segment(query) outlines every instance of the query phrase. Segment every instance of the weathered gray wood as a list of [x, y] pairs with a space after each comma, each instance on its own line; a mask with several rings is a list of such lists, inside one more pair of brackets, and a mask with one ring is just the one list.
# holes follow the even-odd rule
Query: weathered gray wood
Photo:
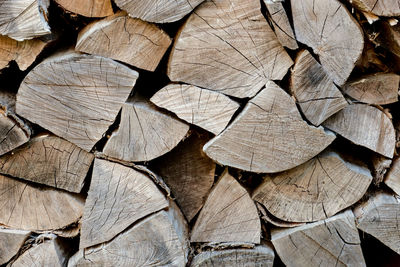
[[372, 13], [373, 15], [382, 16], [388, 16], [390, 17], [395, 16], [399, 16], [400, 14], [400, 6], [398, 0], [348, 0], [352, 5], [363, 11], [367, 13]]
[[400, 196], [400, 157], [396, 157], [398, 158], [394, 159], [392, 164], [384, 180], [385, 184], [393, 190], [396, 194]]
[[111, 0], [83, 0], [85, 1], [79, 0], [55, 0], [57, 3], [67, 10], [74, 13], [88, 17], [104, 17], [109, 16], [113, 14], [113, 10]]
[[21, 248], [26, 240], [29, 236], [31, 232], [22, 230], [18, 230], [10, 229], [0, 228], [0, 265], [2, 265], [10, 261], [12, 257], [14, 257], [18, 252]]

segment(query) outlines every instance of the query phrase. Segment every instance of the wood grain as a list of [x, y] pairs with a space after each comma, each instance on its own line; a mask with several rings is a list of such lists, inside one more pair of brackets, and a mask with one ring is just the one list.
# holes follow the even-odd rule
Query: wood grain
[[104, 17], [112, 15], [114, 12], [110, 0], [59, 0], [55, 0], [57, 3], [67, 10], [80, 15], [88, 17]]
[[0, 263], [1, 265], [5, 264], [11, 260], [11, 258], [15, 256], [21, 248], [26, 240], [32, 232], [28, 231], [11, 229], [6, 229], [0, 228]]
[[392, 164], [384, 180], [385, 184], [390, 188], [398, 195], [400, 195], [400, 158], [398, 157], [395, 159], [394, 159]]
[[400, 6], [398, 0], [347, 0], [350, 2], [356, 7], [365, 12], [375, 14], [373, 15], [382, 16], [386, 16], [390, 17], [395, 16], [399, 16], [400, 14]]

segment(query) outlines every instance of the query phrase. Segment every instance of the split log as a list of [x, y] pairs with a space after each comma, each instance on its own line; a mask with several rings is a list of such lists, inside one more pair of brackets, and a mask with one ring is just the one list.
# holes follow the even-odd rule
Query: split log
[[354, 220], [354, 216], [350, 209], [328, 219], [290, 229], [276, 229], [271, 232], [272, 236], [271, 240], [278, 254], [285, 265], [290, 266], [302, 266], [306, 267], [313, 266], [366, 266], [360, 245], [360, 238]]
[[335, 135], [330, 132], [325, 132], [322, 127], [318, 128], [309, 125], [302, 119], [300, 114], [293, 99], [273, 82], [268, 82], [265, 88], [252, 99], [251, 99], [242, 112], [228, 127], [225, 131], [207, 143], [203, 148], [207, 155], [219, 163], [244, 170], [255, 172], [277, 172], [286, 170], [297, 166], [312, 158], [323, 150], [335, 139]]
[[365, 202], [361, 204], [354, 209], [354, 214], [356, 218], [356, 224], [359, 229], [373, 236], [400, 255], [400, 234], [399, 230], [400, 218], [399, 216], [400, 212], [400, 202], [398, 198], [390, 194], [383, 192], [378, 192], [372, 196]]
[[399, 88], [400, 76], [396, 74], [384, 73], [376, 73], [378, 74], [369, 75], [353, 81], [346, 83], [343, 89], [344, 93], [348, 95], [358, 101], [365, 103], [379, 105], [383, 105], [393, 103], [398, 101], [398, 94]]
[[162, 209], [168, 206], [168, 202], [164, 196], [147, 176], [142, 173], [119, 164], [99, 159], [95, 159], [92, 178], [88, 194], [82, 219], [82, 225], [80, 243], [80, 249], [108, 241], [124, 230], [130, 225], [136, 221], [152, 213]]
[[260, 244], [261, 224], [256, 206], [245, 189], [225, 170], [218, 182], [214, 186], [207, 199], [192, 230], [191, 237], [191, 242], [247, 242]]
[[171, 207], [166, 211], [160, 211], [146, 218], [126, 231], [117, 236], [111, 241], [100, 246], [80, 250], [69, 260], [68, 267], [77, 266], [119, 266], [123, 267], [138, 266], [165, 266], [178, 267], [185, 266], [187, 261], [188, 249], [188, 239], [187, 226], [182, 215], [175, 208]]
[[94, 155], [83, 150], [71, 143], [65, 140], [55, 136], [47, 134], [42, 134], [32, 139], [25, 145], [12, 151], [13, 152], [0, 157], [0, 173], [30, 181], [77, 193], [81, 191], [88, 171], [94, 158]]
[[239, 98], [252, 97], [263, 87], [268, 80], [281, 80], [286, 73], [288, 69], [293, 63], [291, 59], [277, 39], [274, 33], [260, 11], [260, 2], [256, 0], [243, 1], [237, 0], [221, 0], [217, 1], [206, 1], [193, 12], [177, 36], [171, 54], [168, 67], [168, 76], [173, 81], [179, 81], [216, 91]]
[[6, 229], [0, 228], [0, 265], [6, 264], [8, 262], [17, 254], [29, 236], [31, 232], [22, 230]]
[[367, 13], [367, 14], [372, 13], [373, 15], [382, 16], [386, 16], [390, 17], [395, 16], [400, 16], [400, 6], [398, 1], [396, 0], [348, 0], [350, 3], [359, 9]]
[[266, 176], [263, 183], [257, 188], [253, 194], [253, 199], [259, 202], [274, 216], [285, 221], [296, 222], [311, 222], [327, 218], [348, 207], [357, 202], [365, 193], [372, 180], [371, 174], [368, 168], [360, 163], [354, 163], [347, 160], [337, 153], [333, 151], [328, 150], [309, 161], [297, 167], [282, 173]]
[[269, 213], [263, 205], [257, 202], [256, 201], [256, 205], [258, 209], [260, 214], [260, 218], [266, 223], [268, 223], [274, 226], [286, 228], [294, 227], [302, 225], [306, 224], [305, 223], [299, 222], [288, 222], [280, 219], [276, 217]]
[[245, 249], [241, 248], [237, 249], [232, 249], [216, 251], [206, 251], [199, 254], [194, 257], [190, 265], [192, 267], [201, 267], [224, 266], [259, 266], [272, 267], [273, 265], [275, 255], [272, 246], [263, 245], [261, 246], [257, 246], [253, 249]]
[[54, 0], [65, 9], [69, 11], [83, 16], [90, 17], [104, 17], [109, 16], [114, 14], [113, 10], [112, 5], [110, 0], [83, 0], [85, 1], [77, 0]]
[[281, 2], [271, 2], [268, 0], [264, 0], [269, 13], [270, 19], [274, 28], [274, 30], [278, 39], [283, 46], [293, 50], [298, 49], [298, 45], [296, 41], [294, 33], [285, 10]]
[[228, 97], [220, 93], [199, 88], [195, 86], [178, 84], [170, 84], [157, 92], [150, 100], [156, 105], [162, 108], [164, 108], [176, 114], [179, 118], [213, 133], [217, 135], [223, 130], [224, 130], [234, 114], [239, 107], [239, 104]]
[[127, 11], [131, 17], [139, 18], [145, 21], [153, 22], [158, 23], [165, 23], [177, 21], [181, 19], [186, 15], [191, 12], [194, 8], [205, 0], [177, 0], [173, 1], [165, 0], [115, 0], [116, 5], [123, 10]]
[[187, 220], [190, 222], [202, 207], [213, 184], [216, 164], [205, 155], [202, 148], [208, 139], [206, 135], [201, 135], [195, 132], [174, 149], [164, 156], [152, 162], [152, 169], [162, 177], [168, 185]]
[[340, 86], [344, 84], [362, 53], [364, 43], [362, 30], [343, 4], [336, 0], [317, 1], [311, 0], [304, 0], [302, 1], [291, 1], [291, 6], [295, 31], [297, 40], [311, 47], [319, 57], [322, 66], [325, 70], [327, 74], [331, 76], [335, 83]]
[[103, 151], [106, 156], [130, 162], [145, 161], [151, 160], [160, 156], [172, 150], [185, 136], [189, 129], [188, 125], [173, 117], [160, 111], [147, 100], [136, 97], [127, 101], [122, 107], [121, 121], [118, 129], [114, 131], [104, 147]]
[[333, 131], [356, 144], [367, 148], [389, 158], [393, 157], [396, 141], [394, 127], [389, 117], [382, 111], [374, 107], [363, 104], [353, 104], [348, 106], [331, 117], [326, 120], [323, 125]]
[[172, 42], [170, 37], [162, 30], [155, 25], [145, 22], [141, 20], [128, 17], [124, 11], [88, 25], [79, 33], [75, 50], [91, 54], [94, 54], [118, 60], [148, 71], [153, 71], [155, 70], [164, 54]]
[[54, 230], [63, 228], [75, 222], [82, 216], [84, 204], [84, 199], [78, 195], [56, 190], [52, 188], [44, 187], [37, 187], [28, 183], [13, 179], [0, 175], [0, 205], [2, 208], [0, 215], [0, 224], [12, 228], [26, 230]]
[[1, 7], [0, 12], [0, 35], [6, 35], [18, 41], [22, 41], [27, 39], [31, 39], [38, 36], [46, 35], [51, 33], [49, 25], [47, 23], [47, 8], [50, 2], [46, 0], [1, 0], [0, 3]]
[[373, 179], [373, 183], [378, 186], [379, 186], [380, 183], [384, 181], [384, 178], [392, 163], [392, 160], [378, 154], [374, 154], [372, 155], [371, 156], [371, 160]]
[[394, 159], [392, 165], [389, 170], [384, 180], [385, 184], [390, 188], [398, 195], [400, 196], [400, 157], [396, 157], [398, 158]]
[[48, 58], [38, 65], [25, 77], [18, 91], [16, 107], [18, 114], [42, 127], [88, 151], [98, 142], [109, 127], [114, 121], [122, 105], [127, 99], [138, 77], [138, 73], [125, 66], [110, 59], [68, 51]]
[[307, 50], [303, 50], [297, 56], [291, 77], [291, 90], [296, 98], [303, 113], [308, 120], [313, 124], [317, 126], [319, 125], [328, 118], [345, 107], [347, 103], [343, 96], [330, 77]]
[[387, 21], [381, 21], [379, 24], [380, 33], [376, 36], [374, 36], [373, 41], [376, 45], [378, 45], [386, 49], [398, 57], [400, 57], [400, 24], [392, 25]]

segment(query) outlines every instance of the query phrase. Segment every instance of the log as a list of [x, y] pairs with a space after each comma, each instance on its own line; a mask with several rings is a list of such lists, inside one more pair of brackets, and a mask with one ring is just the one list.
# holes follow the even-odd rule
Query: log
[[298, 45], [291, 25], [290, 24], [288, 17], [282, 3], [280, 2], [271, 2], [268, 0], [263, 0], [269, 13], [270, 20], [274, 28], [275, 33], [278, 39], [283, 46], [288, 48], [294, 50], [298, 49]]
[[244, 109], [228, 127], [228, 128], [216, 137], [209, 141], [203, 148], [207, 155], [218, 163], [248, 171], [257, 172], [280, 172], [297, 166], [312, 158], [323, 150], [335, 139], [335, 135], [329, 132], [325, 132], [322, 127], [318, 128], [310, 126], [302, 119], [300, 114], [293, 99], [273, 82], [268, 82], [265, 89], [264, 89], [248, 102]]
[[318, 55], [321, 64], [328, 75], [330, 75], [335, 83], [340, 86], [344, 84], [352, 71], [356, 62], [360, 57], [362, 53], [364, 43], [362, 30], [358, 24], [348, 11], [343, 4], [336, 0], [317, 1], [311, 0], [305, 0], [303, 1], [291, 1], [291, 6], [295, 32], [298, 41], [305, 44], [313, 49], [314, 53]]
[[113, 15], [113, 10], [112, 5], [110, 0], [83, 0], [85, 1], [77, 0], [54, 0], [65, 9], [71, 12], [87, 17], [104, 17]]
[[152, 103], [162, 108], [164, 108], [176, 114], [180, 118], [188, 122], [204, 129], [216, 135], [225, 129], [232, 117], [239, 107], [239, 104], [228, 97], [220, 93], [200, 88], [195, 86], [180, 84], [170, 84], [160, 90], [150, 99]]
[[168, 206], [168, 202], [164, 196], [147, 176], [142, 173], [119, 164], [99, 159], [95, 159], [92, 178], [88, 194], [82, 219], [82, 225], [80, 243], [79, 247], [82, 249], [108, 241], [124, 230], [133, 223], [146, 216]]
[[128, 17], [125, 12], [120, 12], [102, 20], [94, 22], [88, 25], [83, 29], [79, 33], [75, 49], [81, 52], [103, 56], [124, 62], [136, 67], [146, 70], [151, 71], [155, 70], [164, 54], [172, 42], [170, 37], [162, 30], [155, 25], [145, 22], [141, 20]]
[[6, 264], [8, 262], [17, 254], [31, 233], [30, 231], [18, 230], [12, 229], [8, 229], [0, 228], [0, 265]]
[[360, 163], [348, 161], [335, 151], [327, 150], [309, 161], [299, 166], [288, 171], [272, 175], [267, 175], [264, 179], [263, 183], [255, 190], [252, 197], [256, 201], [260, 203], [274, 216], [282, 220], [292, 222], [311, 222], [325, 219], [350, 206], [357, 202], [365, 193], [372, 180], [372, 176], [367, 166]]
[[103, 152], [106, 156], [130, 162], [145, 161], [151, 160], [160, 156], [172, 150], [185, 136], [189, 129], [188, 125], [173, 117], [159, 110], [146, 99], [136, 97], [123, 104], [122, 108], [121, 121], [119, 128], [114, 131], [104, 147]]
[[318, 126], [324, 121], [331, 116], [342, 109], [347, 106], [347, 102], [328, 74], [324, 71], [323, 67], [319, 64], [307, 50], [303, 50], [297, 56], [291, 77], [291, 90], [297, 101], [304, 115], [310, 122], [316, 126]]
[[123, 267], [134, 266], [167, 266], [176, 267], [185, 266], [187, 261], [188, 249], [188, 239], [187, 226], [181, 214], [175, 208], [171, 207], [166, 211], [160, 211], [146, 218], [116, 237], [111, 241], [103, 244], [100, 246], [88, 248], [84, 250], [79, 250], [69, 261], [68, 266], [115, 266], [115, 265]]
[[378, 154], [373, 154], [371, 157], [373, 181], [374, 184], [378, 186], [383, 182], [387, 172], [390, 168], [392, 163], [392, 160]]
[[167, 74], [172, 81], [179, 81], [240, 98], [252, 97], [263, 87], [268, 80], [281, 80], [293, 62], [279, 42], [260, 11], [260, 2], [256, 0], [243, 1], [237, 0], [221, 0], [217, 1], [206, 1], [193, 12], [176, 37], [169, 61]]
[[79, 195], [56, 190], [48, 187], [38, 187], [28, 183], [13, 179], [0, 175], [0, 205], [2, 208], [0, 215], [0, 224], [10, 228], [35, 231], [40, 230], [55, 230], [63, 228], [77, 221], [82, 216], [84, 204], [84, 199]]
[[[35, 67], [24, 79], [18, 91], [16, 107], [17, 113], [30, 121], [75, 144], [86, 151], [90, 151], [114, 121], [122, 105], [127, 99], [138, 76], [137, 72], [121, 64], [106, 58], [67, 51], [48, 58]], [[37, 109], [38, 105], [42, 108]]]
[[385, 178], [384, 179], [384, 183], [398, 195], [400, 195], [400, 158], [398, 157], [394, 159], [392, 164]]
[[344, 93], [356, 100], [365, 103], [377, 105], [383, 105], [393, 103], [398, 101], [398, 92], [399, 88], [400, 76], [396, 74], [386, 73], [375, 73], [377, 74], [368, 75], [356, 80], [350, 81], [346, 83], [343, 89]]
[[328, 219], [290, 229], [274, 229], [270, 232], [272, 236], [271, 240], [279, 256], [285, 265], [290, 266], [366, 266], [360, 245], [360, 238], [354, 220], [354, 216], [350, 209]]
[[202, 207], [214, 182], [214, 176], [216, 164], [203, 153], [202, 148], [209, 138], [207, 134], [200, 135], [194, 132], [170, 152], [154, 161], [150, 167], [163, 178], [171, 190], [177, 203], [180, 207], [187, 220], [191, 221]]
[[77, 193], [79, 193], [84, 185], [84, 181], [95, 156], [81, 149], [75, 145], [65, 140], [55, 136], [47, 134], [43, 134], [33, 138], [25, 145], [12, 151], [12, 152], [0, 157], [0, 173], [30, 181]]
[[399, 224], [400, 204], [399, 199], [391, 194], [383, 192], [378, 192], [373, 195], [365, 202], [355, 207], [354, 212], [357, 228], [375, 237], [385, 245], [400, 255], [400, 237], [398, 228]]
[[266, 224], [268, 223], [274, 226], [285, 228], [289, 228], [298, 226], [303, 225], [306, 223], [298, 222], [290, 222], [282, 220], [274, 216], [266, 210], [266, 208], [261, 204], [257, 202], [256, 201], [256, 205], [258, 209], [260, 216], [260, 217]]
[[1, 0], [0, 3], [1, 7], [0, 12], [0, 35], [6, 35], [18, 41], [22, 41], [28, 39], [32, 39], [36, 37], [46, 35], [51, 33], [50, 28], [47, 22], [47, 9], [49, 5], [49, 1], [43, 0]]
[[353, 104], [348, 106], [325, 121], [323, 125], [333, 131], [356, 144], [367, 148], [389, 158], [393, 157], [396, 140], [395, 137], [395, 133], [393, 125], [389, 117], [382, 111], [374, 107], [362, 104]]
[[208, 197], [196, 221], [191, 233], [191, 242], [247, 242], [260, 244], [261, 225], [256, 206], [245, 189], [225, 170], [218, 181], [213, 188]]
[[367, 13], [372, 13], [373, 15], [382, 16], [386, 16], [390, 17], [395, 16], [399, 16], [400, 14], [400, 9], [399, 2], [396, 0], [348, 0], [352, 5], [361, 10]]
[[116, 5], [123, 10], [127, 11], [131, 17], [140, 18], [141, 20], [158, 23], [167, 23], [177, 21], [181, 19], [186, 15], [191, 12], [194, 8], [205, 0], [178, 0], [174, 1], [164, 0], [115, 0]]

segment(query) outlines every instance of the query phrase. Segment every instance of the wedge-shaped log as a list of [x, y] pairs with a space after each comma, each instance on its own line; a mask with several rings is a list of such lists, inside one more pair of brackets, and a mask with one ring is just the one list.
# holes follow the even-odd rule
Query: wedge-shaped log
[[317, 126], [319, 125], [329, 117], [345, 107], [347, 103], [343, 96], [330, 77], [321, 66], [307, 50], [303, 50], [297, 56], [291, 77], [291, 90], [296, 98], [303, 113], [308, 120], [313, 124]]
[[110, 138], [103, 149], [104, 155], [125, 161], [148, 161], [160, 156], [172, 150], [185, 136], [189, 129], [188, 125], [173, 117], [162, 112], [147, 100], [144, 99], [134, 98], [125, 103], [122, 108], [121, 121], [119, 128], [113, 132]]
[[50, 1], [40, 0], [0, 0], [0, 35], [6, 35], [18, 41], [22, 41], [27, 39], [31, 39], [35, 37], [45, 35], [51, 33], [50, 28], [47, 22], [47, 8]]
[[203, 153], [202, 148], [207, 141], [207, 135], [204, 136], [194, 132], [174, 149], [165, 155], [154, 161], [151, 168], [163, 178], [171, 190], [177, 203], [180, 207], [187, 220], [190, 222], [202, 207], [213, 184], [216, 164]]
[[346, 83], [343, 89], [344, 93], [357, 100], [361, 102], [370, 104], [381, 105], [393, 103], [398, 101], [398, 94], [399, 88], [400, 76], [396, 74], [386, 73], [378, 73], [371, 75], [365, 76], [359, 79]]
[[164, 23], [173, 22], [179, 20], [189, 13], [198, 5], [205, 0], [176, 0], [172, 1], [168, 0], [115, 0], [114, 2], [123, 10], [127, 11], [131, 17], [139, 18], [145, 21], [153, 22], [158, 23]]
[[219, 163], [248, 171], [257, 172], [280, 172], [297, 166], [312, 158], [323, 150], [335, 139], [335, 135], [330, 132], [325, 132], [322, 127], [318, 128], [309, 125], [302, 119], [300, 114], [293, 99], [273, 82], [268, 82], [265, 88], [252, 99], [247, 104], [241, 114], [229, 125], [227, 129], [206, 144], [203, 148], [207, 155]]
[[23, 245], [26, 240], [29, 236], [31, 232], [22, 230], [6, 229], [0, 229], [0, 265], [2, 265], [6, 263], [12, 259], [19, 251]]
[[161, 59], [171, 43], [171, 38], [162, 30], [153, 24], [145, 22], [139, 19], [130, 18], [124, 11], [88, 25], [79, 33], [75, 50], [91, 54], [94, 54], [115, 59], [145, 70], [154, 71], [158, 65]]
[[226, 127], [232, 117], [239, 107], [239, 104], [228, 97], [220, 93], [207, 90], [195, 86], [178, 84], [171, 84], [159, 90], [151, 99], [151, 102], [176, 114], [180, 118], [190, 123], [200, 127], [217, 135]]
[[247, 191], [225, 170], [221, 177], [212, 190], [207, 199], [192, 230], [191, 237], [191, 242], [243, 242], [260, 243], [261, 228], [261, 224], [255, 204], [250, 197]]
[[400, 159], [399, 157], [395, 159], [394, 159], [392, 164], [384, 180], [385, 184], [393, 190], [396, 194], [400, 196]]
[[205, 2], [197, 8], [184, 25], [177, 37], [171, 53], [168, 69], [168, 76], [173, 81], [180, 81], [240, 98], [252, 97], [263, 87], [268, 80], [281, 80], [293, 62], [277, 39], [274, 33], [260, 11], [260, 2], [256, 0], [243, 1], [239, 0], [219, 0]]
[[124, 230], [134, 222], [152, 213], [162, 209], [168, 206], [168, 202], [165, 197], [151, 180], [146, 175], [131, 168], [104, 160], [99, 159], [95, 159], [92, 178], [88, 194], [82, 219], [82, 225], [80, 243], [80, 249], [108, 241]]
[[273, 216], [286, 221], [299, 222], [311, 222], [327, 218], [348, 207], [357, 202], [365, 193], [372, 180], [371, 174], [367, 166], [348, 161], [335, 152], [329, 150], [324, 152], [307, 162], [297, 167], [282, 173], [266, 176], [263, 183], [257, 188], [253, 194], [253, 199], [258, 202], [262, 203]]
[[113, 9], [110, 0], [57, 0], [55, 1], [65, 9], [69, 11], [83, 16], [90, 17], [104, 17], [109, 16], [113, 14]]
[[324, 122], [323, 125], [333, 131], [356, 144], [367, 148], [389, 158], [393, 157], [395, 146], [395, 131], [392, 122], [386, 114], [377, 108], [363, 104], [353, 104], [348, 106], [331, 117]]
[[0, 175], [0, 205], [2, 208], [0, 215], [0, 224], [4, 225], [11, 228], [26, 230], [54, 230], [63, 228], [77, 221], [82, 216], [84, 205], [84, 199], [78, 195], [56, 190], [52, 188], [44, 187], [39, 187], [17, 180]]
[[37, 66], [25, 77], [18, 91], [16, 109], [18, 114], [84, 149], [88, 152], [96, 144], [114, 121], [122, 105], [127, 99], [138, 77], [138, 73], [125, 66], [110, 59], [67, 51], [48, 58]]
[[360, 238], [354, 220], [354, 216], [350, 209], [347, 211], [321, 221], [289, 229], [276, 229], [271, 232], [271, 240], [280, 258], [286, 266], [297, 266], [301, 267], [318, 266], [366, 266], [360, 245]]
[[398, 0], [348, 0], [350, 3], [359, 9], [365, 12], [375, 14], [373, 15], [382, 16], [399, 16], [400, 14], [400, 6]]
[[297, 40], [311, 47], [319, 57], [321, 63], [327, 74], [331, 76], [335, 83], [340, 86], [344, 84], [352, 71], [356, 62], [361, 55], [363, 50], [363, 34], [360, 27], [343, 4], [336, 0], [315, 1], [313, 0], [305, 0], [303, 1], [291, 1], [291, 6], [295, 31]]
[[96, 247], [79, 250], [69, 261], [68, 266], [119, 266], [123, 267], [138, 266], [165, 266], [178, 267], [185, 266], [187, 261], [188, 249], [188, 240], [187, 225], [179, 211], [172, 207], [169, 207], [168, 211], [160, 211], [146, 218], [116, 237], [111, 241]]
[[71, 143], [61, 138], [51, 135], [43, 134], [31, 139], [26, 145], [16, 149], [12, 152], [0, 157], [0, 173], [42, 184], [62, 189], [73, 192], [79, 193], [83, 187], [85, 178], [94, 158], [94, 155], [83, 150]]

